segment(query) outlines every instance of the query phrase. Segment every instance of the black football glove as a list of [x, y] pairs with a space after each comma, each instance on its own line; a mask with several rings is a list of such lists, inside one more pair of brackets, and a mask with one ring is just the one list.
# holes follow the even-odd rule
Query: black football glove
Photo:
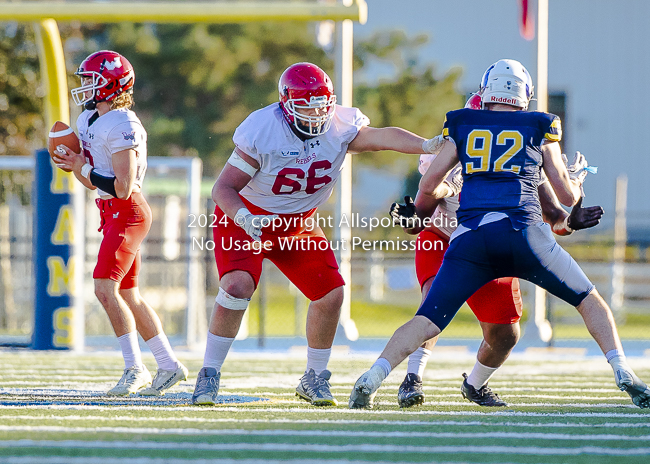
[[404, 228], [409, 229], [413, 228], [421, 223], [416, 213], [415, 206], [413, 200], [409, 195], [404, 197], [405, 204], [392, 203], [389, 213], [393, 220], [393, 225], [399, 225]]
[[602, 206], [594, 206], [583, 208], [582, 205], [582, 196], [573, 208], [568, 218], [567, 225], [573, 230], [578, 230], [590, 228], [599, 224], [600, 220], [604, 213]]

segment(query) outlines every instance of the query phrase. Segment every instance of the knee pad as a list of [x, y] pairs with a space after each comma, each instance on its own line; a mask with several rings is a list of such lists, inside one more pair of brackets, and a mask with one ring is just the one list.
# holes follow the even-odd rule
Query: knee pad
[[233, 297], [220, 287], [216, 299], [215, 298], [216, 303], [225, 308], [233, 310], [246, 310], [251, 299], [239, 298]]

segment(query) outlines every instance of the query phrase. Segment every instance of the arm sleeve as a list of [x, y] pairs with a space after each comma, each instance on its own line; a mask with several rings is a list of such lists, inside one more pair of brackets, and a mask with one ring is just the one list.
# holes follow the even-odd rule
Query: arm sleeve
[[448, 112], [446, 115], [442, 134], [445, 139], [449, 140], [455, 144], [453, 145], [457, 145], [456, 141], [453, 138], [455, 134], [453, 121], [454, 119], [452, 112]]
[[543, 121], [543, 125], [542, 129], [544, 134], [544, 140], [552, 142], [559, 142], [562, 137], [562, 132], [561, 121], [559, 117], [553, 114], [546, 114]]
[[135, 121], [128, 121], [116, 125], [109, 133], [107, 137], [107, 141], [112, 154], [125, 150], [132, 149], [136, 149], [141, 145], [146, 144], [146, 133], [142, 125]]
[[250, 115], [235, 131], [233, 138], [234, 143], [237, 148], [254, 159], [262, 166], [262, 156], [259, 154], [254, 141], [256, 132], [253, 129], [253, 125], [250, 120]]
[[337, 104], [335, 112], [336, 111], [332, 124], [337, 124], [342, 130], [342, 136], [344, 141], [348, 143], [352, 142], [359, 132], [361, 128], [370, 124], [369, 118], [362, 113], [358, 108], [350, 107], [344, 107]]
[[108, 193], [117, 198], [117, 195], [114, 183], [117, 177], [111, 176], [105, 176], [98, 174], [93, 168], [89, 175], [89, 179], [91, 184], [103, 191]]

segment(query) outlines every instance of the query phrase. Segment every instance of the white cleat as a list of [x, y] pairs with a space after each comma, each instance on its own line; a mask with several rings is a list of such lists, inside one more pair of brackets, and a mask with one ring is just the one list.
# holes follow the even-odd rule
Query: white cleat
[[383, 380], [383, 373], [380, 368], [372, 368], [362, 375], [355, 384], [349, 399], [349, 409], [373, 409], [373, 400], [379, 387], [380, 387]]
[[124, 370], [122, 378], [118, 381], [117, 385], [108, 391], [106, 395], [113, 396], [125, 396], [134, 393], [152, 383], [152, 379], [151, 375], [145, 366], [140, 366], [142, 367], [134, 366]]
[[141, 396], [160, 396], [164, 395], [164, 391], [170, 388], [176, 384], [187, 379], [188, 371], [186, 367], [179, 363], [179, 367], [173, 370], [168, 370], [158, 369], [156, 374], [150, 386], [143, 389], [137, 393]]

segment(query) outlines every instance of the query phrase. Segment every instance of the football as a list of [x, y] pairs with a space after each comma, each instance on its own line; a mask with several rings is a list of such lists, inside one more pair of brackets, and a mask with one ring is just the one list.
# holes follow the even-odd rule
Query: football
[[[61, 145], [65, 145], [77, 154], [81, 152], [80, 142], [74, 130], [65, 123], [60, 121], [56, 121], [49, 133], [48, 150], [51, 157], [55, 157], [57, 146]], [[71, 171], [68, 169], [60, 168], [67, 172]]]

